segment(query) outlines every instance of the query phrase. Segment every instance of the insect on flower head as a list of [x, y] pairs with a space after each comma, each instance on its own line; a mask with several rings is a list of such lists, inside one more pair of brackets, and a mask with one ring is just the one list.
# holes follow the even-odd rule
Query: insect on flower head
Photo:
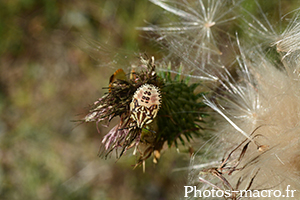
[[[194, 91], [198, 84], [189, 85], [178, 75], [173, 79], [170, 72], [163, 72], [156, 74], [155, 67], [154, 58], [141, 57], [141, 69], [136, 71], [134, 68], [128, 76], [122, 69], [118, 69], [109, 79], [108, 93], [97, 100], [84, 119], [85, 122], [106, 123], [106, 127], [115, 116], [120, 118], [120, 122], [103, 137], [99, 151], [99, 156], [106, 158], [115, 150], [119, 158], [130, 149], [134, 148], [133, 154], [139, 154], [136, 166], [144, 163], [146, 159], [153, 155], [153, 162], [157, 163], [160, 157], [160, 152], [167, 142], [170, 148], [173, 143], [177, 148], [177, 138], [184, 145], [183, 135], [188, 142], [192, 138], [192, 134], [199, 135], [198, 131], [202, 128], [199, 124], [199, 119], [203, 105], [200, 101], [202, 96]], [[189, 112], [185, 112], [187, 106]]]

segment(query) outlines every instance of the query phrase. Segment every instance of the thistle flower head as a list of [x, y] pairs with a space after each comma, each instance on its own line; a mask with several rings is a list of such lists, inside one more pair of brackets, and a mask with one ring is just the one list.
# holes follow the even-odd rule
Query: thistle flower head
[[137, 162], [138, 165], [143, 162], [153, 154], [155, 163], [160, 157], [160, 152], [166, 142], [170, 147], [173, 143], [177, 147], [177, 139], [179, 139], [184, 146], [185, 141], [189, 141], [194, 137], [191, 135], [199, 136], [201, 132], [204, 114], [203, 115], [202, 110], [205, 106], [201, 103], [202, 93], [196, 93], [195, 89], [199, 84], [188, 85], [188, 80], [182, 80], [179, 74], [173, 79], [170, 72], [162, 72], [157, 75], [153, 56], [151, 59], [141, 57], [141, 70], [131, 73], [130, 78], [127, 78], [123, 70], [118, 70], [110, 77], [109, 92], [95, 102], [93, 107], [83, 120], [86, 122], [108, 122], [112, 119], [118, 116], [121, 121], [114, 127], [103, 137], [99, 155], [106, 157], [114, 150], [122, 149], [117, 157], [121, 157], [129, 148], [134, 148], [134, 154], [138, 152], [140, 155]]

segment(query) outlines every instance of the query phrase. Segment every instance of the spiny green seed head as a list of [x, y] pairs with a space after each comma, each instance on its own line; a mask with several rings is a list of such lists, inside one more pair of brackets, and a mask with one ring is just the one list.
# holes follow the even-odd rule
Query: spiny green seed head
[[157, 119], [159, 130], [159, 135], [167, 141], [169, 146], [174, 143], [177, 148], [177, 139], [179, 139], [184, 146], [184, 138], [188, 141], [194, 136], [200, 136], [201, 123], [203, 123], [203, 109], [205, 106], [202, 102], [202, 93], [196, 93], [195, 89], [200, 84], [195, 84], [189, 85], [185, 82], [188, 80], [180, 80], [179, 75], [172, 79], [170, 73], [171, 72], [163, 72], [164, 82], [164, 87], [162, 88], [163, 100], [162, 106], [161, 110]]
[[120, 122], [104, 136], [100, 150], [100, 156], [107, 157], [113, 150], [122, 149], [117, 157], [121, 157], [129, 148], [135, 148], [134, 152], [141, 153], [136, 164], [140, 164], [153, 154], [155, 163], [159, 158], [162, 147], [166, 142], [170, 147], [173, 143], [177, 147], [179, 139], [183, 145], [192, 138], [201, 134], [201, 123], [203, 123], [203, 108], [205, 107], [202, 101], [202, 93], [196, 92], [196, 89], [200, 84], [188, 84], [188, 79], [182, 79], [179, 74], [172, 79], [171, 72], [162, 72], [157, 74], [155, 70], [154, 58], [141, 58], [142, 68], [140, 71], [132, 72], [129, 79], [125, 76], [123, 70], [118, 70], [110, 77], [109, 92], [93, 104], [95, 106], [85, 118], [85, 122], [89, 122], [96, 121], [96, 122], [109, 121], [116, 116], [120, 116]]

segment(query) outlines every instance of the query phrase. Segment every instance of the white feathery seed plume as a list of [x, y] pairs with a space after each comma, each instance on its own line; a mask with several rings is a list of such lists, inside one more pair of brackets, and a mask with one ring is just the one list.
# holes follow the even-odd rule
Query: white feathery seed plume
[[232, 14], [238, 3], [232, 3], [232, 1], [207, 0], [201, 0], [193, 1], [189, 0], [179, 1], [153, 0], [149, 0], [177, 18], [170, 22], [156, 26], [154, 25], [142, 28], [142, 30], [156, 32], [161, 36], [157, 39], [158, 41], [165, 40], [168, 44], [169, 52], [175, 56], [182, 58], [182, 62], [187, 62], [190, 64], [195, 62], [201, 60], [201, 65], [194, 65], [194, 67], [202, 68], [205, 64], [210, 62], [212, 57], [217, 57], [222, 54], [222, 50], [220, 48], [220, 44], [217, 44], [218, 38], [222, 36], [226, 30], [226, 24], [236, 19], [236, 16]]
[[283, 59], [287, 56], [295, 52], [300, 50], [300, 21], [299, 17], [300, 14], [296, 14], [291, 21], [288, 26], [274, 43], [274, 45], [276, 45], [278, 53], [279, 52], [281, 52], [285, 54], [285, 55], [282, 56], [282, 60]]
[[[208, 143], [201, 149], [206, 153], [193, 156], [191, 161], [192, 169], [188, 184], [194, 184], [198, 182], [197, 189], [203, 191], [211, 188], [231, 191], [240, 190], [250, 190], [257, 193], [251, 199], [265, 199], [261, 196], [257, 196], [259, 191], [267, 190], [271, 193], [271, 199], [287, 199], [293, 195], [293, 199], [300, 199], [300, 62], [299, 58], [300, 46], [300, 16], [296, 13], [285, 30], [281, 34], [277, 34], [272, 24], [264, 17], [268, 28], [258, 19], [252, 16], [255, 23], [247, 23], [249, 27], [244, 33], [249, 30], [256, 31], [257, 42], [235, 37], [235, 42], [230, 41], [236, 52], [232, 51], [235, 56], [232, 66], [236, 65], [236, 71], [228, 70], [226, 65], [222, 65], [222, 60], [212, 55], [221, 51], [222, 46], [212, 32], [213, 28], [219, 23], [229, 22], [234, 19], [233, 9], [226, 10], [222, 9], [222, 1], [212, 0], [197, 0], [193, 3], [185, 1], [176, 2], [177, 7], [173, 6], [162, 0], [150, 0], [155, 4], [179, 17], [179, 22], [174, 22], [161, 26], [153, 26], [144, 30], [157, 31], [164, 38], [172, 38], [166, 40], [172, 56], [175, 52], [185, 64], [190, 63], [193, 68], [201, 68], [203, 72], [219, 78], [214, 79], [213, 88], [210, 84], [211, 95], [206, 95], [204, 102], [216, 112], [211, 116], [215, 119], [212, 133], [216, 136], [212, 143]], [[267, 51], [262, 48], [266, 41], [271, 46], [276, 45], [278, 53], [270, 58]], [[232, 192], [229, 199], [242, 199], [240, 194]], [[187, 199], [193, 199], [194, 192]], [[193, 166], [206, 166], [200, 169]], [[219, 67], [212, 67], [217, 62]], [[280, 190], [281, 196], [277, 195]], [[279, 61], [273, 59], [277, 57]], [[220, 164], [215, 164], [217, 160]], [[273, 191], [277, 191], [274, 196]], [[244, 13], [245, 9], [241, 9]]]
[[[299, 198], [300, 186], [299, 182], [300, 178], [300, 148], [299, 144], [300, 128], [299, 124], [300, 118], [300, 80], [298, 68], [299, 62], [291, 59], [286, 55], [282, 68], [276, 66], [265, 58], [264, 53], [258, 50], [253, 50], [250, 52], [244, 52], [247, 56], [243, 62], [247, 62], [247, 66], [240, 66], [239, 82], [231, 84], [228, 89], [223, 92], [218, 93], [217, 100], [206, 100], [207, 105], [217, 111], [221, 118], [217, 119], [218, 122], [225, 118], [228, 123], [219, 123], [215, 128], [216, 134], [221, 140], [214, 146], [223, 148], [213, 149], [209, 151], [214, 151], [225, 159], [228, 158], [226, 165], [217, 165], [217, 172], [222, 172], [221, 178], [225, 180], [216, 179], [219, 184], [215, 183], [216, 171], [211, 171], [212, 168], [201, 170], [201, 174], [210, 170], [211, 179], [206, 179], [219, 186], [224, 185], [224, 189], [236, 190], [240, 189], [261, 190], [280, 190], [283, 194], [288, 187], [298, 192], [293, 193], [295, 198]], [[249, 134], [253, 141], [245, 140], [244, 134], [239, 136], [236, 132], [244, 132]], [[285, 199], [286, 197], [273, 196], [273, 199]], [[231, 121], [226, 119], [226, 115], [231, 116]], [[239, 94], [231, 91], [241, 91]], [[221, 164], [223, 158], [219, 158]], [[249, 70], [242, 70], [246, 67]], [[256, 199], [260, 199], [258, 195]], [[291, 58], [294, 58], [291, 53]]]
[[256, 4], [256, 9], [259, 10], [260, 16], [257, 16], [246, 9], [241, 7], [242, 11], [243, 11], [243, 15], [241, 15], [241, 19], [246, 23], [246, 26], [243, 28], [247, 28], [247, 31], [244, 32], [249, 35], [251, 38], [256, 40], [260, 42], [265, 42], [263, 43], [269, 42], [269, 43], [277, 39], [279, 35], [277, 32], [277, 29], [273, 26], [276, 26], [270, 22], [267, 17], [257, 0], [254, 0], [255, 6]]

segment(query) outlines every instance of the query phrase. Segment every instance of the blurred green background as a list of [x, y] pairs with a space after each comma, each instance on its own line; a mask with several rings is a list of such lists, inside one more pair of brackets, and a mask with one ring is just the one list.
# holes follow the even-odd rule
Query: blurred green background
[[[129, 153], [116, 162], [114, 153], [111, 159], [105, 160], [98, 158], [97, 154], [102, 136], [110, 129], [101, 127], [102, 135], [98, 134], [95, 123], [78, 125], [71, 120], [80, 119], [88, 110], [88, 106], [105, 93], [102, 87], [107, 86], [111, 74], [119, 67], [130, 68], [130, 59], [139, 61], [133, 52], [146, 52], [150, 55], [157, 51], [157, 47], [151, 46], [146, 38], [141, 36], [141, 31], [137, 31], [135, 27], [146, 26], [145, 18], [152, 23], [159, 21], [159, 16], [154, 13], [159, 11], [156, 6], [145, 0], [140, 1], [124, 0], [69, 0], [60, 1], [44, 0], [9, 0], [0, 2], [0, 113], [0, 136], [1, 148], [0, 155], [1, 159], [0, 170], [0, 200], [69, 199], [121, 199], [125, 200], [142, 199], [167, 199], [180, 188], [174, 187], [174, 182], [182, 181], [187, 177], [180, 173], [169, 173], [175, 167], [188, 165], [188, 156], [183, 160], [181, 155], [172, 150], [164, 156], [164, 160], [158, 166], [154, 167], [150, 160], [147, 164], [145, 174], [140, 167], [134, 170], [135, 158]], [[95, 50], [85, 50], [85, 39], [94, 40], [106, 45], [107, 49], [99, 53]], [[116, 56], [114, 51], [119, 48], [129, 51]], [[111, 63], [114, 59], [118, 60], [120, 56], [120, 60], [115, 64]], [[123, 57], [128, 52], [129, 58]], [[91, 47], [98, 45], [92, 42]], [[176, 157], [169, 158], [168, 154]]]
[[[0, 2], [0, 143], [0, 199], [6, 200], [61, 199], [69, 200], [82, 199], [109, 199], [113, 200], [156, 199], [173, 199], [180, 194], [182, 198], [183, 186], [187, 180], [187, 171], [171, 172], [176, 168], [189, 166], [189, 156], [185, 153], [181, 154], [176, 152], [174, 148], [164, 153], [160, 163], [154, 167], [150, 159], [146, 164], [146, 173], [142, 173], [142, 168], [132, 169], [136, 159], [128, 153], [116, 162], [114, 155], [109, 160], [104, 160], [97, 157], [97, 153], [102, 137], [109, 129], [101, 127], [102, 135], [98, 134], [95, 123], [78, 125], [71, 120], [80, 119], [87, 111], [90, 104], [105, 93], [102, 87], [107, 86], [110, 74], [120, 67], [129, 68], [131, 60], [139, 61], [135, 53], [145, 52], [149, 55], [160, 56], [162, 50], [156, 45], [148, 40], [145, 34], [135, 28], [151, 24], [160, 23], [163, 18], [161, 9], [146, 0], [90, 0], [86, 1], [76, 0], [53, 1], [49, 0], [7, 0]], [[85, 49], [85, 40], [91, 41], [96, 40], [106, 48], [98, 53], [96, 49]], [[91, 42], [90, 47], [98, 46], [96, 42]], [[126, 52], [117, 51], [118, 47]]]

